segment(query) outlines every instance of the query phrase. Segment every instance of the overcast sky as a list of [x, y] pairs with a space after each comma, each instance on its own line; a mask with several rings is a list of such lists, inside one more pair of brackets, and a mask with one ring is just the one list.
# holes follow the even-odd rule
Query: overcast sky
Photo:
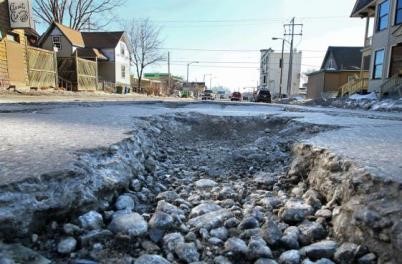
[[[190, 77], [191, 81], [203, 81], [205, 73], [208, 84], [210, 78], [209, 74], [213, 74], [213, 86], [220, 85], [229, 87], [233, 90], [241, 90], [245, 87], [255, 86], [259, 78], [259, 50], [271, 47], [279, 52], [281, 48], [281, 41], [271, 41], [272, 37], [283, 37], [283, 24], [289, 22], [292, 17], [296, 16], [296, 22], [304, 24], [303, 37], [296, 38], [297, 48], [303, 52], [302, 72], [319, 68], [326, 50], [328, 46], [359, 46], [363, 45], [364, 29], [364, 20], [349, 17], [355, 1], [349, 0], [241, 0], [128, 0], [126, 5], [118, 11], [120, 17], [134, 18], [139, 19], [148, 18], [162, 27], [162, 37], [164, 41], [164, 53], [171, 52], [172, 64], [172, 73], [186, 77], [186, 63], [192, 61], [200, 61], [200, 63], [191, 66]], [[167, 64], [160, 64], [149, 68], [146, 72], [167, 72]], [[226, 51], [222, 50], [246, 50], [246, 51]], [[194, 51], [184, 49], [203, 49]], [[223, 51], [204, 51], [206, 50], [221, 50]]]

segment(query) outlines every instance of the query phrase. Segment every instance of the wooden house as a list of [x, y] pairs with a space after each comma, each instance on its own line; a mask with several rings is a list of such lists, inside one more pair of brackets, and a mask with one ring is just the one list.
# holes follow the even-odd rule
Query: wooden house
[[308, 78], [307, 91], [307, 98], [314, 99], [333, 97], [341, 93], [342, 86], [352, 81], [363, 73], [367, 75], [368, 64], [364, 65], [363, 71], [361, 71], [362, 53], [363, 47], [329, 47], [327, 51], [320, 70], [307, 74]]
[[0, 0], [0, 85], [0, 89], [7, 89], [11, 87], [16, 87], [20, 89], [32, 87], [40, 88], [45, 87], [56, 87], [56, 66], [54, 53], [36, 48], [38, 41], [38, 35], [34, 29], [29, 27], [21, 28], [12, 27], [10, 20], [9, 9], [9, 2], [6, 0]]
[[91, 90], [95, 89], [99, 82], [103, 82], [112, 83], [114, 87], [120, 86], [128, 89], [130, 86], [130, 58], [127, 35], [123, 32], [81, 32], [57, 23], [53, 23], [48, 29], [42, 37], [40, 41], [40, 46], [45, 49], [51, 50], [55, 49], [57, 52], [59, 72], [59, 76], [63, 79], [72, 81], [74, 90]]

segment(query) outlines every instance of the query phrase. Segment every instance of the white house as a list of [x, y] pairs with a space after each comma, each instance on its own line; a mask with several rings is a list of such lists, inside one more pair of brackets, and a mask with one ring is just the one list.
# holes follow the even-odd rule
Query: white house
[[129, 44], [126, 33], [122, 31], [116, 32], [82, 32], [74, 30], [58, 23], [53, 23], [41, 38], [40, 46], [45, 49], [52, 50], [56, 47], [58, 51], [57, 54], [58, 57], [71, 57], [77, 52], [78, 57], [98, 62], [98, 80], [110, 82], [120, 86], [126, 87], [130, 87], [130, 55], [128, 46]]
[[[261, 89], [268, 89], [273, 96], [279, 96], [280, 91], [281, 69], [281, 63], [282, 53], [275, 52], [271, 49], [265, 49], [261, 50], [260, 73], [260, 85]], [[291, 96], [297, 95], [301, 92], [299, 91], [301, 78], [301, 68], [302, 52], [295, 52], [293, 56], [292, 79], [291, 92]], [[290, 53], [284, 53], [283, 58], [282, 86], [281, 92], [283, 96], [287, 94], [288, 77]]]
[[83, 32], [82, 34], [86, 48], [94, 48], [101, 51], [101, 53], [107, 57], [107, 61], [99, 61], [99, 80], [109, 81], [122, 86], [130, 86], [130, 55], [128, 45], [129, 45], [128, 38], [125, 32], [121, 31], [119, 32]]

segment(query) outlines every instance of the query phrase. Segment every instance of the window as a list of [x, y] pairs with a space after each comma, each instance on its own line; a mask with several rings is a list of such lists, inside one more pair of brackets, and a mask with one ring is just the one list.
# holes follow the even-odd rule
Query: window
[[263, 79], [263, 83], [266, 84], [266, 76], [264, 76]]
[[375, 56], [373, 72], [373, 78], [376, 79], [381, 79], [383, 74], [383, 66], [384, 64], [385, 50], [383, 49], [375, 52]]
[[121, 55], [124, 56], [125, 54], [125, 46], [122, 42], [120, 45]]
[[402, 24], [402, 0], [397, 0], [396, 10], [396, 14], [395, 23], [397, 25]]
[[121, 67], [121, 76], [122, 78], [126, 78], [126, 68], [123, 64]]
[[379, 4], [378, 13], [378, 19], [377, 30], [380, 31], [385, 30], [387, 27], [388, 29], [389, 17], [389, 13], [390, 7], [389, 0], [387, 0]]
[[60, 51], [62, 48], [61, 41], [61, 37], [59, 36], [54, 36], [53, 39], [53, 47], [55, 47], [59, 49]]
[[328, 66], [328, 70], [335, 70], [336, 68], [334, 60], [331, 58], [329, 61]]

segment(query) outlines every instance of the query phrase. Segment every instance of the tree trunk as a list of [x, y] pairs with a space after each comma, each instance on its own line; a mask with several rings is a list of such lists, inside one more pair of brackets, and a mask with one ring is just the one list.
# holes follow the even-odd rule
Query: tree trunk
[[138, 77], [138, 81], [137, 85], [138, 93], [141, 93], [141, 85], [142, 77]]

